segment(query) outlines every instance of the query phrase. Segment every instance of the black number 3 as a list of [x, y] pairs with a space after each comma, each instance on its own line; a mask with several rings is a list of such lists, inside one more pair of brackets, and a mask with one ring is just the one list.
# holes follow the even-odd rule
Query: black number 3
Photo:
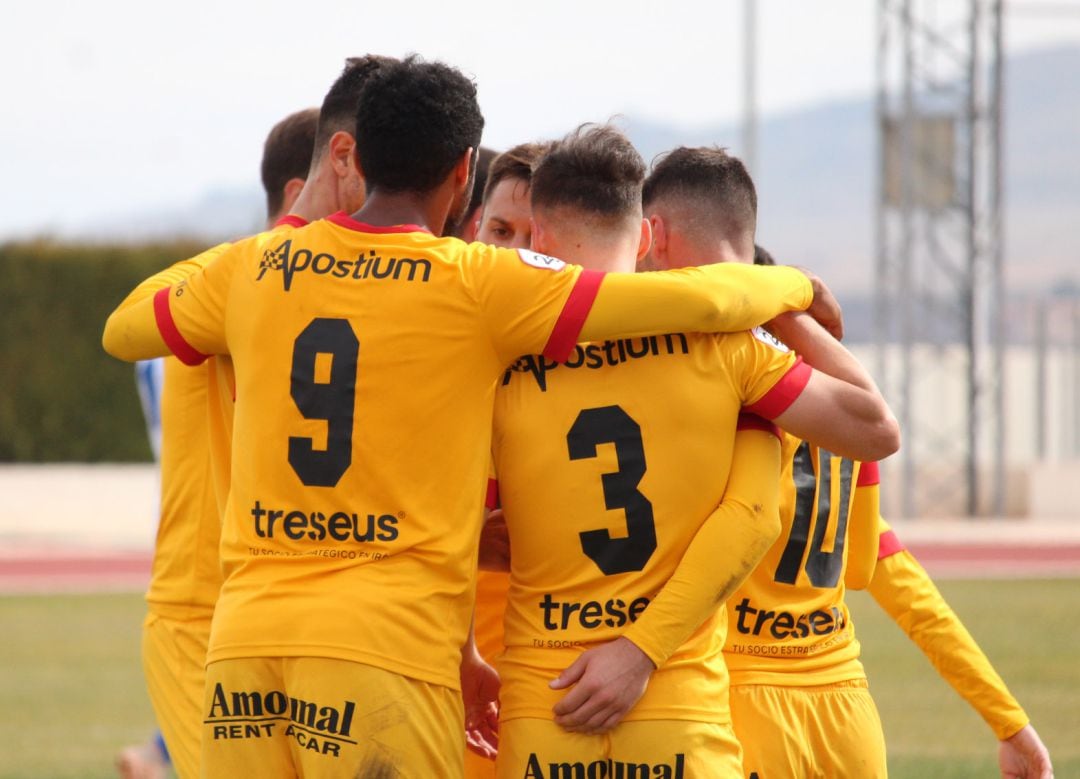
[[[356, 373], [359, 344], [350, 324], [346, 319], [315, 318], [295, 339], [290, 384], [291, 395], [297, 407], [306, 419], [322, 419], [327, 421], [326, 450], [314, 450], [312, 438], [289, 436], [288, 461], [301, 481], [308, 486], [335, 486], [351, 463]], [[326, 383], [316, 381], [316, 363], [319, 353], [331, 356], [329, 379]]]
[[613, 538], [607, 529], [580, 532], [581, 547], [586, 556], [593, 560], [605, 575], [610, 575], [642, 570], [657, 547], [654, 519], [651, 502], [636, 488], [647, 470], [640, 426], [617, 405], [582, 410], [566, 436], [570, 460], [596, 458], [598, 444], [614, 443], [619, 470], [601, 475], [606, 508], [610, 510], [622, 508], [625, 512], [628, 535], [623, 538]]

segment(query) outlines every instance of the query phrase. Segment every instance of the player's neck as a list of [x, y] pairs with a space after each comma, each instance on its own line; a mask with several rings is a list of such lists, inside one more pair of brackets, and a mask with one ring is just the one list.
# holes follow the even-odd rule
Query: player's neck
[[288, 213], [293, 214], [311, 222], [324, 218], [340, 210], [340, 206], [337, 194], [337, 178], [328, 164], [323, 164], [308, 178]]
[[388, 192], [373, 190], [368, 192], [367, 199], [362, 208], [352, 215], [355, 220], [370, 225], [382, 227], [406, 224], [413, 224], [426, 229], [436, 235], [441, 234], [447, 218], [450, 203], [438, 193]]

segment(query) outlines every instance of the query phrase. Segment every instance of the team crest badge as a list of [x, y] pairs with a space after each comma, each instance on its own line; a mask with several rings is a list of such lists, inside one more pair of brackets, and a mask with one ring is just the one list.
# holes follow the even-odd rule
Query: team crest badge
[[565, 262], [559, 259], [545, 255], [536, 253], [525, 249], [517, 249], [518, 253], [521, 259], [525, 264], [539, 269], [556, 271], [560, 271], [566, 266]]

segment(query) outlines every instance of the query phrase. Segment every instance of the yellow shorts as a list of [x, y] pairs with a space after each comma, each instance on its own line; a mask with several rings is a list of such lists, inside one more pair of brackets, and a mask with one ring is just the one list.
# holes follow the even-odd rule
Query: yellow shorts
[[739, 745], [730, 725], [676, 720], [647, 720], [624, 722], [605, 735], [586, 735], [566, 732], [552, 721], [533, 718], [519, 718], [500, 723], [500, 742], [495, 774], [501, 779], [520, 779], [524, 777], [662, 777], [673, 779], [739, 779], [743, 776]]
[[211, 778], [303, 776], [307, 779], [370, 777], [381, 779], [422, 779], [463, 776], [464, 726], [460, 693], [449, 688], [412, 679], [372, 666], [338, 659], [281, 657], [223, 660], [209, 665], [201, 720], [203, 724], [203, 776]]
[[743, 747], [743, 761], [747, 777], [770, 779], [777, 777], [799, 777], [803, 779], [874, 779], [887, 777], [885, 741], [879, 716], [865, 680], [854, 680], [835, 684], [809, 687], [787, 687], [764, 685], [737, 685], [730, 688], [730, 708], [735, 732]]
[[170, 619], [151, 612], [144, 621], [142, 639], [142, 658], [149, 696], [160, 728], [177, 774], [182, 779], [194, 779], [199, 776], [200, 743], [206, 654], [210, 628], [210, 617], [185, 620]]

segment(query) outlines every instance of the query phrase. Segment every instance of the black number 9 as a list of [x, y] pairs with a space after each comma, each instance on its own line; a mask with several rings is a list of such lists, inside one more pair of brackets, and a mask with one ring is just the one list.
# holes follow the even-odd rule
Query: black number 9
[[[289, 436], [288, 461], [300, 480], [307, 486], [335, 486], [351, 463], [354, 401], [359, 343], [348, 321], [344, 319], [316, 318], [295, 339], [290, 382], [290, 393], [297, 407], [306, 419], [322, 419], [327, 421], [326, 450], [315, 450], [309, 437]], [[316, 382], [316, 362], [319, 353], [331, 356], [329, 382]]]

